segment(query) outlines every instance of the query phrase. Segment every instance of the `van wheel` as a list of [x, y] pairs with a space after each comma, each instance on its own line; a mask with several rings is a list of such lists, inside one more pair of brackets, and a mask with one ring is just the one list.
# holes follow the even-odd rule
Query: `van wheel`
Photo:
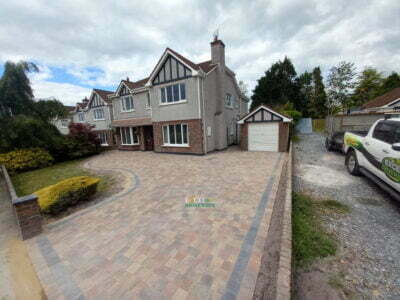
[[351, 175], [355, 176], [359, 176], [360, 175], [359, 166], [356, 154], [354, 150], [351, 150], [347, 153], [345, 163], [348, 171]]

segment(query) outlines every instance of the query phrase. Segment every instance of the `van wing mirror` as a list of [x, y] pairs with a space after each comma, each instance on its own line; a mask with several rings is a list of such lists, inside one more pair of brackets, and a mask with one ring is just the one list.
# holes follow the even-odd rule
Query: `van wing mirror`
[[400, 143], [396, 143], [392, 144], [392, 149], [396, 151], [400, 151]]

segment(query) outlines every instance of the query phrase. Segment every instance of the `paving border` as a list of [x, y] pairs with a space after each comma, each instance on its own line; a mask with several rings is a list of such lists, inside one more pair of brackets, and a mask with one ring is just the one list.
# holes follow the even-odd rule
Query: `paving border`
[[280, 249], [280, 255], [278, 272], [277, 276], [276, 299], [291, 299], [291, 289], [292, 267], [292, 194], [293, 154], [292, 150], [294, 145], [291, 142], [288, 156], [287, 169], [287, 176], [285, 201], [283, 217], [282, 224], [282, 233]]
[[264, 251], [261, 259], [261, 263], [253, 296], [253, 300], [270, 299], [291, 299], [291, 264], [292, 242], [291, 232], [292, 186], [292, 152], [290, 147], [289, 152], [285, 152], [285, 160], [282, 166], [282, 172], [279, 178], [276, 194], [276, 200], [271, 209], [271, 215], [267, 228], [268, 232], [265, 240]]

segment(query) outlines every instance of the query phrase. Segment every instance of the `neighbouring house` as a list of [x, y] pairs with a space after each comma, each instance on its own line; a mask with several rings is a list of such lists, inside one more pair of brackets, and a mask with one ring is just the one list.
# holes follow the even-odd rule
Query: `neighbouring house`
[[284, 152], [288, 150], [290, 124], [293, 120], [263, 105], [262, 105], [241, 118], [238, 122], [241, 132], [241, 138], [240, 145], [242, 150], [255, 151], [261, 151]]
[[113, 92], [99, 89], [93, 89], [91, 94], [89, 98], [83, 99], [81, 103], [77, 103], [74, 113], [73, 118], [73, 123], [85, 123], [90, 125], [93, 127], [93, 131], [97, 134], [101, 142], [102, 146], [114, 146], [114, 140], [113, 133], [111, 125], [113, 118], [113, 114], [112, 103], [108, 96], [113, 94]]
[[119, 149], [126, 150], [153, 150], [157, 152], [204, 154], [212, 151], [226, 149], [229, 145], [238, 143], [240, 138], [237, 121], [248, 112], [248, 99], [240, 90], [234, 72], [225, 65], [225, 44], [217, 38], [211, 43], [211, 60], [199, 63], [195, 63], [169, 48], [166, 49], [149, 76], [138, 81], [122, 80], [114, 94], [109, 96], [112, 102], [113, 114], [112, 126], [116, 129], [116, 142]]
[[72, 121], [75, 108], [74, 106], [64, 106], [66, 109], [68, 113], [68, 114], [66, 117], [62, 118], [55, 118], [52, 123], [54, 124], [61, 133], [62, 134], [67, 135], [69, 132], [69, 125]]
[[400, 113], [400, 87], [398, 87], [366, 103], [362, 106], [362, 110], [357, 113]]

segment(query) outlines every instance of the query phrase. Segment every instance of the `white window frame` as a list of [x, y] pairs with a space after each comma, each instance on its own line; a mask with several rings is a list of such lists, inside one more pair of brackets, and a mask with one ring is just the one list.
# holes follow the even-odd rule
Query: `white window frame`
[[[184, 103], [188, 102], [187, 101], [187, 97], [186, 82], [179, 82], [181, 83], [177, 83], [166, 85], [164, 86], [159, 89], [159, 96], [160, 96], [159, 100], [160, 106], [177, 104]], [[178, 98], [179, 100], [178, 101], [174, 101], [173, 99], [174, 97], [173, 88], [176, 84], [178, 87], [178, 91], [179, 95]], [[168, 102], [167, 95], [167, 88], [170, 87], [171, 87], [172, 91], [172, 101], [170, 102]], [[180, 99], [182, 98], [182, 89], [181, 87], [183, 84], [185, 91], [185, 97], [184, 99]], [[164, 90], [165, 100], [165, 102], [162, 101], [162, 90]]]
[[[170, 147], [189, 147], [190, 143], [189, 138], [189, 128], [188, 124], [184, 123], [180, 123], [180, 124], [167, 124], [162, 126], [162, 132], [161, 132], [163, 139], [163, 146]], [[175, 140], [176, 138], [176, 128], [178, 125], [181, 127], [182, 141], [182, 143], [181, 144], [173, 143], [175, 144], [170, 143], [170, 133], [169, 126], [174, 126], [174, 130]], [[183, 143], [183, 126], [186, 126], [186, 133], [187, 143]], [[167, 128], [167, 131], [168, 141], [165, 141], [164, 130], [164, 128]]]
[[[126, 146], [139, 145], [140, 143], [140, 136], [139, 132], [137, 135], [133, 134], [133, 127], [120, 127], [120, 131], [121, 145], [128, 145]], [[130, 144], [126, 143], [123, 142], [122, 132], [123, 128], [127, 128], [129, 129], [128, 133], [129, 132], [131, 142]], [[137, 142], [135, 143], [133, 138], [134, 136], [135, 135], [137, 138]]]
[[[69, 120], [67, 119], [62, 119], [60, 120], [61, 124], [61, 128], [68, 128], [69, 122]], [[65, 125], [64, 122], [68, 123]]]
[[[131, 112], [135, 111], [135, 109], [134, 100], [132, 95], [121, 96], [121, 112]], [[131, 100], [131, 104], [132, 108], [128, 109], [126, 107], [126, 100], [129, 99]]]
[[[227, 93], [225, 97], [225, 106], [228, 108], [233, 108], [233, 96], [229, 93]], [[228, 100], [229, 98], [229, 102], [228, 104]]]
[[[78, 121], [81, 122], [85, 122], [85, 116], [84, 112], [79, 112], [78, 115]], [[81, 117], [82, 115], [82, 119]]]
[[[108, 146], [108, 142], [107, 135], [105, 132], [99, 132], [98, 134], [98, 138], [99, 138], [101, 142], [101, 146]], [[105, 143], [103, 143], [103, 141], [102, 137], [104, 137]]]
[[149, 110], [151, 109], [151, 104], [150, 93], [147, 93], [146, 103], [145, 108]]
[[[105, 112], [103, 108], [95, 108], [97, 109], [93, 109], [93, 119], [94, 121], [98, 121], [105, 120]], [[98, 116], [96, 116], [96, 111], [102, 111], [103, 116], [102, 118], [98, 118]]]

